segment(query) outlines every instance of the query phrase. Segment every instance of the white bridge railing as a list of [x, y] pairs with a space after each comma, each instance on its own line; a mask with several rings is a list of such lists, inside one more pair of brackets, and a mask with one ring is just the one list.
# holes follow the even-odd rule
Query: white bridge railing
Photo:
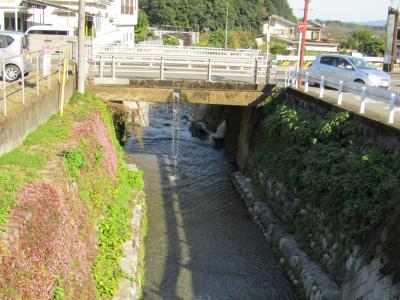
[[326, 87], [332, 88], [336, 90], [337, 104], [342, 105], [345, 100], [344, 95], [349, 94], [354, 98], [359, 100], [359, 112], [363, 114], [365, 111], [367, 99], [371, 99], [381, 103], [384, 105], [388, 105], [388, 110], [387, 123], [394, 124], [395, 110], [400, 98], [399, 94], [393, 91], [384, 88], [380, 88], [366, 85], [358, 82], [342, 81], [335, 78], [324, 76], [318, 76], [310, 72], [301, 69], [298, 73], [294, 70], [290, 68], [286, 70], [285, 81], [285, 87], [293, 86], [297, 88], [299, 87], [299, 81], [303, 82], [302, 88], [305, 92], [309, 92], [310, 86], [313, 85], [319, 85], [319, 97], [323, 99], [326, 95]]
[[219, 48], [187, 47], [161, 46], [124, 46], [114, 45], [112, 46], [91, 46], [88, 60], [90, 67], [91, 76], [102, 79], [107, 78], [115, 79], [124, 78], [148, 78], [164, 80], [165, 79], [182, 79], [216, 81], [227, 81], [259, 83], [262, 79], [264, 83], [267, 72], [267, 62], [265, 56], [260, 56], [258, 50], [247, 50], [243, 49], [235, 50], [227, 50]]

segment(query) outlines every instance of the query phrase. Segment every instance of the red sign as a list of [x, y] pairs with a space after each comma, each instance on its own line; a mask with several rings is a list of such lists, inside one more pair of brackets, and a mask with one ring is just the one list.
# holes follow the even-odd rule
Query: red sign
[[298, 25], [299, 32], [300, 32], [304, 33], [306, 29], [306, 24], [303, 22], [299, 22]]
[[45, 44], [44, 46], [43, 44], [43, 50], [44, 54], [50, 54], [51, 52], [51, 48], [49, 44]]

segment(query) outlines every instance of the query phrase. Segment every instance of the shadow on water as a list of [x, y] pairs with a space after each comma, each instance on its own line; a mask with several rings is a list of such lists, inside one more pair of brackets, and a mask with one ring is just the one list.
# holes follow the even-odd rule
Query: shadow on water
[[[181, 119], [178, 162], [176, 169], [172, 158], [171, 111], [169, 105], [157, 105], [150, 108], [150, 126], [142, 129], [142, 141], [138, 141], [133, 134], [128, 135], [128, 140], [125, 148], [128, 161], [136, 163], [145, 173], [145, 188], [148, 210], [149, 227], [146, 246], [144, 299], [295, 299], [288, 281], [283, 274], [270, 246], [247, 213], [247, 209], [232, 185], [229, 176], [234, 169], [222, 150], [216, 150], [206, 143], [191, 137], [186, 119]], [[185, 107], [184, 114], [190, 114], [190, 107]]]

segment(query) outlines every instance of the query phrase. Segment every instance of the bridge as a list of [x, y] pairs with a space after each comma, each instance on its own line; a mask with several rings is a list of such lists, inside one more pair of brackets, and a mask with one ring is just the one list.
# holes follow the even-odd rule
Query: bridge
[[[88, 60], [90, 84], [89, 88], [104, 99], [111, 100], [161, 102], [171, 102], [172, 92], [179, 92], [185, 101], [193, 103], [248, 106], [257, 104], [268, 96], [274, 84], [281, 86], [294, 88], [301, 92], [351, 111], [364, 115], [378, 121], [399, 127], [400, 111], [398, 105], [399, 96], [396, 92], [380, 88], [376, 88], [352, 82], [341, 82], [334, 78], [316, 77], [306, 71], [297, 72], [293, 69], [286, 69], [285, 76], [275, 78], [275, 83], [271, 79], [271, 73], [277, 74], [277, 71], [269, 67], [267, 57], [257, 50], [241, 49], [233, 50], [216, 48], [161, 46], [144, 46], [138, 45], [131, 47], [117, 45], [103, 46], [93, 46], [89, 48]], [[317, 83], [319, 87], [311, 87], [309, 83]], [[304, 85], [298, 84], [304, 81]]]

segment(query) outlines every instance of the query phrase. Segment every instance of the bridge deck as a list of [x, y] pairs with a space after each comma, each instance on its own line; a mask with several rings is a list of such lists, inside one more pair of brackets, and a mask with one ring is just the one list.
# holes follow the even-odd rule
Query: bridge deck
[[269, 93], [274, 86], [270, 85], [220, 82], [192, 81], [152, 80], [116, 80], [105, 79], [101, 80], [95, 80], [88, 88], [102, 99], [110, 101], [130, 101], [153, 102], [170, 102], [172, 99], [173, 92], [180, 92], [182, 99], [189, 103], [240, 106], [247, 106], [256, 105], [262, 101]]

